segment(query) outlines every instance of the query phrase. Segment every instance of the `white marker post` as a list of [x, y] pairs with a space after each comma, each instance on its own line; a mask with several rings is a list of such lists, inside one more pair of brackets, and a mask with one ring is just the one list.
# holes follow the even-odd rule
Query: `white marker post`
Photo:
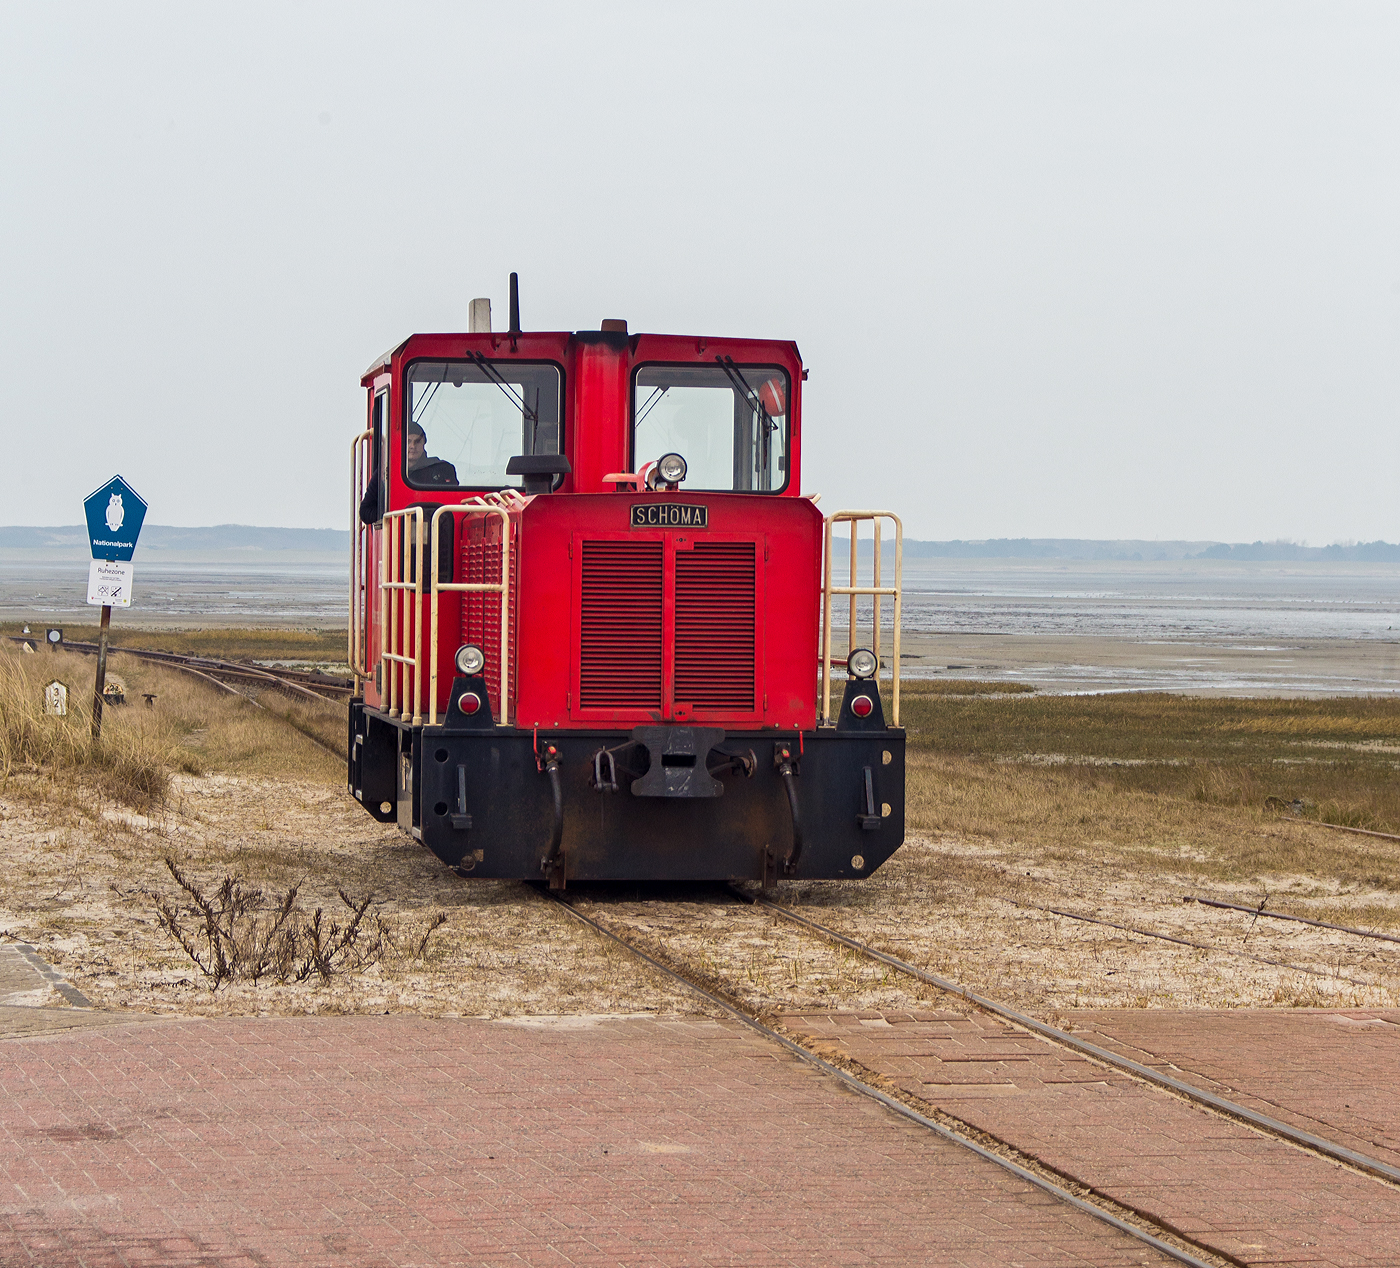
[[93, 558], [90, 570], [87, 603], [102, 607], [92, 718], [92, 737], [95, 743], [100, 739], [111, 611], [113, 606], [130, 607], [134, 568], [131, 560], [147, 508], [146, 504], [119, 474], [90, 495], [84, 502]]

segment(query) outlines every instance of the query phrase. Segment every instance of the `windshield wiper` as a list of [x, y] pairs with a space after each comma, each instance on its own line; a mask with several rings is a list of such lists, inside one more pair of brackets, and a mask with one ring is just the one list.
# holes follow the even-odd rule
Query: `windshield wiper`
[[431, 389], [427, 392], [419, 402], [417, 409], [411, 414], [411, 421], [416, 423], [421, 417], [427, 406], [431, 401], [444, 380], [440, 380], [431, 384]]
[[468, 354], [486, 376], [488, 381], [494, 383], [521, 412], [524, 418], [534, 426], [538, 426], [538, 412], [530, 408], [521, 394], [516, 391], [514, 385], [505, 380], [491, 363], [480, 352]]
[[670, 389], [670, 385], [654, 387], [652, 396], [646, 402], [634, 421], [634, 428], [640, 425], [651, 410]]
[[763, 418], [769, 431], [778, 431], [778, 426], [757, 393], [749, 384], [731, 357], [724, 357], [717, 355], [715, 360], [730, 379], [734, 387], [741, 392], [752, 409]]

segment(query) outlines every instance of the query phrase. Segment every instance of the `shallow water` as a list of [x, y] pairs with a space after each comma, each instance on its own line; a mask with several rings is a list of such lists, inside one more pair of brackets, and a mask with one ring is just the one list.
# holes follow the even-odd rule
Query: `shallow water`
[[[1057, 691], [1145, 689], [1400, 693], [1400, 564], [1249, 564], [1230, 561], [1095, 562], [909, 559], [904, 572], [905, 671], [912, 675], [1020, 679]], [[116, 615], [119, 621], [171, 624], [289, 624], [329, 627], [345, 623], [346, 563], [341, 556], [291, 555], [278, 559], [180, 558], [137, 561], [133, 607]], [[17, 551], [0, 558], [0, 621], [89, 622], [97, 613], [85, 604], [87, 563], [75, 558], [37, 559]], [[842, 631], [849, 605], [838, 600], [833, 623]], [[862, 599], [860, 625], [868, 625], [870, 602]], [[892, 605], [886, 600], [883, 623], [890, 625]]]
[[[118, 611], [115, 619], [198, 625], [202, 619], [218, 624], [269, 623], [330, 627], [346, 624], [347, 566], [344, 557], [306, 557], [283, 561], [208, 559], [142, 561], [138, 555], [132, 589], [132, 608]], [[88, 562], [73, 560], [36, 560], [0, 559], [0, 621], [91, 621], [99, 610], [86, 605]]]
[[[912, 633], [1034, 634], [1137, 639], [1166, 638], [1290, 641], [1301, 639], [1391, 639], [1400, 631], [1400, 564], [1245, 564], [1209, 561], [1144, 563], [1034, 561], [907, 560], [904, 569], [903, 629]], [[862, 615], [868, 621], [869, 600], [861, 601]]]

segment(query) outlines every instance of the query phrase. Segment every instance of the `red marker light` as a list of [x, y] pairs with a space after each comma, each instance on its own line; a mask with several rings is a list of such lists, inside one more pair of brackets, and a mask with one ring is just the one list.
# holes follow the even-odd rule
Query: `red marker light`
[[852, 699], [851, 707], [852, 713], [859, 718], [865, 718], [871, 714], [873, 707], [872, 699], [868, 696], [862, 695]]
[[472, 715], [479, 711], [482, 702], [479, 696], [472, 692], [465, 692], [458, 698], [458, 706], [461, 712], [466, 715]]

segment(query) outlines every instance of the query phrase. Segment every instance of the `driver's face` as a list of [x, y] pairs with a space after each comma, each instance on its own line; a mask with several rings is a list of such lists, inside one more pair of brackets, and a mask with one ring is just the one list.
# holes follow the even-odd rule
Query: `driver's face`
[[425, 450], [425, 438], [417, 433], [409, 433], [407, 440], [407, 454], [410, 462], [423, 457]]

